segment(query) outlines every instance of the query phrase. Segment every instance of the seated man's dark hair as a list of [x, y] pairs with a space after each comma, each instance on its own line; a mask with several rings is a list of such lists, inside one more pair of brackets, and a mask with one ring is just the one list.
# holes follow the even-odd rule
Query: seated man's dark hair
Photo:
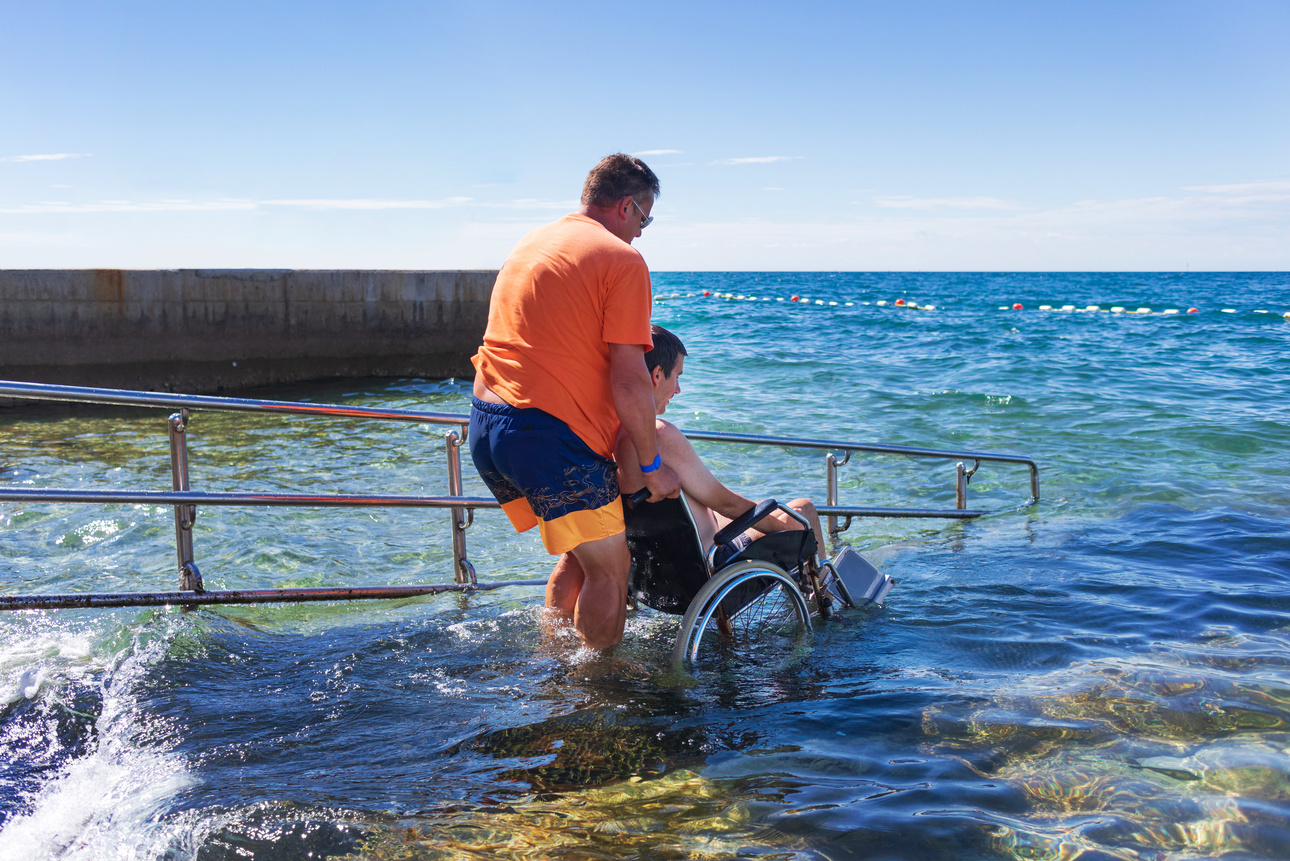
[[581, 204], [609, 208], [624, 197], [630, 196], [634, 198], [647, 194], [657, 197], [660, 192], [659, 180], [650, 168], [638, 158], [622, 153], [615, 153], [604, 158], [594, 167], [587, 177], [582, 190]]
[[652, 374], [655, 367], [660, 367], [666, 376], [671, 376], [675, 370], [679, 357], [689, 355], [680, 339], [673, 333], [656, 324], [651, 324], [651, 333], [654, 347], [644, 354], [647, 370]]

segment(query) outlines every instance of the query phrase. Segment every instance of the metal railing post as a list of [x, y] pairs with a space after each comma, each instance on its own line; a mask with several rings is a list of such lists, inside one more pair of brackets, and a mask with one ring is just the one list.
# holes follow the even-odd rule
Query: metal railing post
[[[826, 504], [832, 506], [837, 505], [838, 461], [833, 453], [829, 452], [826, 457]], [[835, 541], [838, 533], [837, 522], [837, 517], [829, 514], [826, 519], [827, 523], [827, 531]]]
[[[849, 462], [852, 453], [848, 449], [840, 462], [831, 451], [826, 455], [826, 504], [835, 507], [838, 503], [838, 467]], [[836, 543], [841, 530], [838, 525], [838, 517], [830, 513], [827, 517], [827, 531], [831, 539]], [[849, 527], [851, 518], [847, 518], [847, 526]]]
[[964, 511], [967, 507], [967, 487], [970, 480], [980, 466], [980, 461], [974, 461], [974, 467], [970, 470], [966, 469], [964, 463], [960, 461], [956, 465], [956, 509]]
[[[181, 591], [203, 592], [203, 587], [200, 572], [194, 561], [192, 530], [197, 510], [195, 505], [175, 505], [174, 511], [179, 578], [179, 587]], [[169, 416], [168, 429], [172, 475], [172, 490], [189, 491], [188, 463], [186, 441], [186, 428], [189, 416], [188, 410], [184, 409]]]
[[[473, 566], [468, 562], [465, 540], [465, 530], [473, 521], [473, 509], [469, 510], [459, 507], [449, 508], [451, 523], [451, 533], [455, 582], [460, 584], [477, 582]], [[463, 424], [460, 434], [457, 430], [448, 431], [445, 435], [448, 473], [449, 496], [460, 497], [463, 489], [461, 472], [460, 449], [467, 431]]]

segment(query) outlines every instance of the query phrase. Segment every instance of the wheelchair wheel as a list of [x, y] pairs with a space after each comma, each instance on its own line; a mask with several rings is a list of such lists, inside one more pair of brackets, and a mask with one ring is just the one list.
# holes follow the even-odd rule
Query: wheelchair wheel
[[744, 560], [724, 569], [705, 583], [689, 606], [684, 616], [673, 653], [673, 661], [695, 663], [702, 657], [724, 654], [740, 660], [777, 651], [787, 652], [811, 629], [810, 612], [804, 596], [795, 581], [781, 569], [771, 564], [753, 560]]

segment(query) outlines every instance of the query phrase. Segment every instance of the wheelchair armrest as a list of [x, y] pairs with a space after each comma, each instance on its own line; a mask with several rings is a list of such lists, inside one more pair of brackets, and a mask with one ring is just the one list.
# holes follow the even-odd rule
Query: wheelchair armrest
[[714, 535], [714, 543], [718, 546], [726, 544], [779, 507], [778, 503], [773, 499], [767, 499], [757, 504], [751, 509], [733, 520]]

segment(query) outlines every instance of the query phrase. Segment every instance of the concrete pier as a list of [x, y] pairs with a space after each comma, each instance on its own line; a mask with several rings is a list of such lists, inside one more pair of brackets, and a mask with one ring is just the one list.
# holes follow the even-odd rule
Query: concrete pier
[[193, 270], [0, 270], [0, 379], [145, 390], [204, 393], [307, 380], [373, 376], [472, 377], [470, 358], [481, 341], [496, 271]]

